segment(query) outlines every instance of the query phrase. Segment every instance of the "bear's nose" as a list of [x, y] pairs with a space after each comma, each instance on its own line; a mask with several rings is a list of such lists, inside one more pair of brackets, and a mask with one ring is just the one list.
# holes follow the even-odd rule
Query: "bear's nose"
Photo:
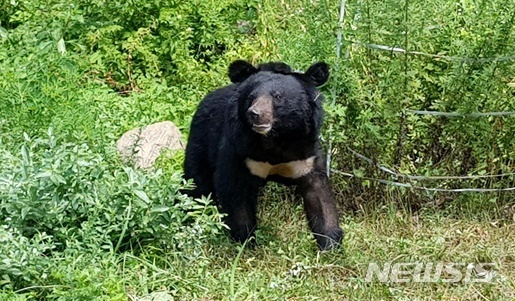
[[250, 121], [254, 122], [258, 120], [260, 116], [260, 111], [255, 109], [250, 109], [247, 111], [247, 115], [250, 120]]

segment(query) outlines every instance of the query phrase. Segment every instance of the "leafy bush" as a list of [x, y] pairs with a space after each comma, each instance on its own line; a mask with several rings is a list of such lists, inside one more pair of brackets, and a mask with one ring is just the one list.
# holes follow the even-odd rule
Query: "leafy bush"
[[216, 2], [192, 1], [136, 1], [108, 4], [104, 1], [21, 1], [1, 1], [0, 27], [2, 31], [0, 42], [0, 68], [4, 71], [0, 86], [0, 118], [4, 123], [1, 135], [16, 137], [25, 132], [35, 136], [50, 126], [69, 131], [69, 137], [82, 141], [85, 134], [90, 145], [103, 145], [106, 137], [91, 137], [101, 132], [115, 136], [131, 128], [166, 119], [173, 121], [181, 128], [187, 128], [196, 105], [201, 97], [212, 88], [227, 81], [219, 75], [225, 73], [229, 61], [236, 58], [255, 56], [259, 51], [254, 42], [257, 13], [256, 3], [239, 0], [227, 0]]
[[0, 288], [6, 286], [11, 286], [15, 283], [26, 282], [30, 282], [41, 277], [48, 268], [51, 261], [46, 257], [55, 247], [52, 237], [43, 232], [35, 235], [29, 238], [21, 234], [17, 229], [10, 226], [10, 218], [7, 218], [0, 228], [0, 243], [3, 245], [0, 249], [0, 270], [2, 273], [2, 279], [0, 279]]
[[45, 256], [66, 250], [94, 250], [103, 249], [107, 251], [136, 250], [150, 243], [169, 250], [194, 249], [204, 241], [215, 236], [221, 230], [220, 215], [207, 199], [193, 200], [177, 192], [186, 185], [178, 173], [164, 174], [161, 170], [149, 171], [135, 170], [129, 167], [113, 167], [99, 154], [94, 152], [85, 144], [79, 145], [62, 141], [49, 130], [48, 137], [31, 139], [27, 136], [19, 154], [3, 151], [0, 156], [0, 220], [3, 226], [1, 237], [5, 248], [0, 253], [0, 271], [16, 283], [17, 279], [28, 281], [33, 273], [46, 261]]

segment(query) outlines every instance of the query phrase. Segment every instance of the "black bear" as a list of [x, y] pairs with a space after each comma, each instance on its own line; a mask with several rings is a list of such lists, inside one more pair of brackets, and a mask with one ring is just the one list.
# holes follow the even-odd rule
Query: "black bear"
[[274, 62], [262, 64], [256, 67], [246, 61], [238, 60], [230, 64], [229, 75], [232, 84], [213, 91], [201, 101], [193, 118], [186, 150], [184, 169], [186, 179], [193, 179], [196, 188], [186, 193], [194, 197], [211, 195], [227, 215], [225, 221], [234, 240], [241, 242], [253, 237], [257, 222], [256, 215], [258, 192], [269, 180], [296, 186], [304, 200], [304, 206], [308, 221], [320, 249], [325, 250], [338, 246], [344, 233], [339, 226], [338, 214], [326, 169], [324, 155], [319, 139], [323, 116], [322, 102], [323, 97], [316, 88], [328, 81], [329, 69], [327, 63], [319, 62], [309, 67], [305, 73], [295, 72], [285, 63]]

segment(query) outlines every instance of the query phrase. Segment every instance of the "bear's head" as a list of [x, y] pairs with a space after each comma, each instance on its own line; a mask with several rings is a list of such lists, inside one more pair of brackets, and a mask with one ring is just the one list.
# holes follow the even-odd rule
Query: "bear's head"
[[329, 75], [329, 68], [326, 63], [320, 62], [313, 64], [305, 73], [292, 71], [289, 65], [279, 62], [264, 63], [256, 67], [246, 61], [239, 60], [232, 63], [229, 68], [229, 76], [232, 82], [237, 84], [238, 114], [245, 124], [255, 132], [267, 136], [279, 136], [290, 135], [297, 136], [314, 135], [318, 136], [323, 116], [322, 103], [323, 98], [317, 88], [327, 82]]

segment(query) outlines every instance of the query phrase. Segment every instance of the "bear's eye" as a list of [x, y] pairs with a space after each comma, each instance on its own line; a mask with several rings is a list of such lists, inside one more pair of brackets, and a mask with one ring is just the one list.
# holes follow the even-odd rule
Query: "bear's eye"
[[275, 100], [279, 102], [285, 101], [284, 100], [284, 95], [282, 93], [278, 92], [273, 92], [272, 95]]

